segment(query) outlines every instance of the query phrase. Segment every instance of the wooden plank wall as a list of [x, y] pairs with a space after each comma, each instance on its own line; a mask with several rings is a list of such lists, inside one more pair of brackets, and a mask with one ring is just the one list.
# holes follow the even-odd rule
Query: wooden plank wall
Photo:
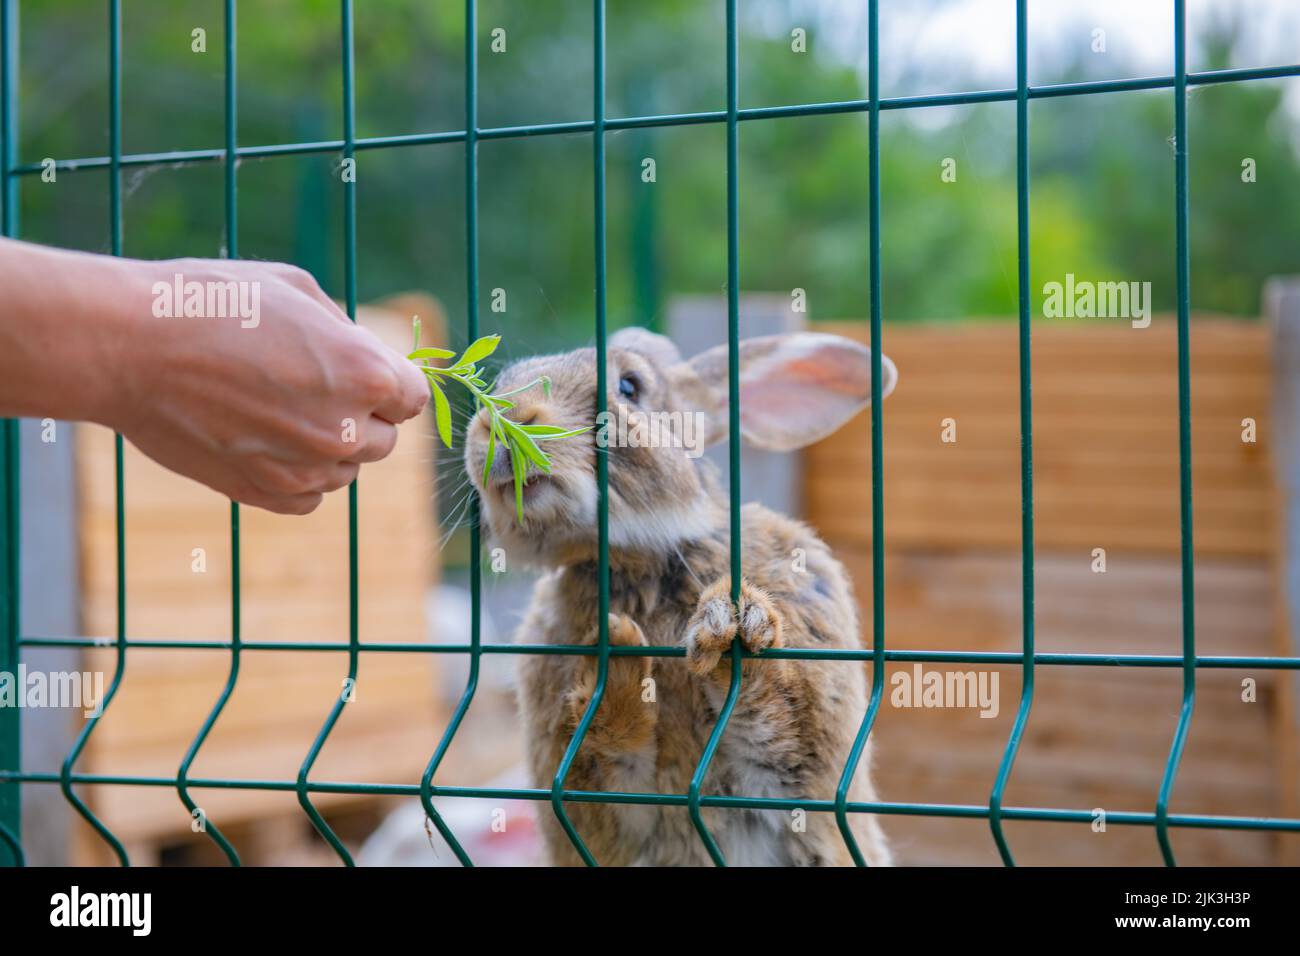
[[[1176, 338], [1172, 317], [1158, 315], [1148, 329], [1078, 324], [1036, 327], [1032, 341], [1038, 650], [1101, 653], [1181, 653]], [[1018, 346], [1013, 323], [890, 326], [883, 345], [899, 369], [899, 386], [884, 406], [885, 641], [891, 649], [1020, 650], [1021, 602]], [[1271, 380], [1269, 331], [1261, 324], [1197, 318], [1191, 339], [1197, 646], [1201, 654], [1281, 654], [1276, 613], [1276, 506], [1269, 455]], [[1151, 811], [1182, 700], [1180, 673], [1165, 669], [1039, 666], [1034, 706], [1005, 804]], [[1280, 685], [1269, 672], [1200, 671], [1195, 721], [1172, 804], [1174, 812], [1286, 815], [1278, 773]], [[875, 731], [877, 775], [884, 799], [986, 804], [1020, 696], [1019, 667], [998, 668], [1002, 703], [997, 718], [981, 719], [974, 711], [901, 709], [884, 702]], [[866, 413], [804, 455], [805, 513], [850, 566], [863, 610], [864, 642], [870, 643], [870, 424]], [[1010, 822], [1005, 828], [1021, 862], [1116, 865], [1160, 863], [1151, 829], [1116, 825], [1096, 834], [1086, 825]], [[986, 822], [894, 817], [885, 821], [903, 863], [997, 863]], [[1183, 863], [1257, 864], [1277, 862], [1297, 838], [1242, 832], [1177, 830], [1173, 841]], [[830, 323], [818, 327], [866, 340], [865, 323]], [[1258, 701], [1242, 702], [1244, 677], [1258, 681]], [[1257, 421], [1258, 442], [1242, 442], [1244, 418]], [[941, 441], [944, 419], [955, 419], [957, 441]], [[1106, 573], [1092, 571], [1096, 548], [1105, 549]]]
[[[128, 444], [125, 457], [127, 629], [130, 638], [229, 639], [231, 586], [228, 501], [151, 462]], [[413, 642], [426, 640], [425, 594], [437, 576], [438, 539], [434, 516], [432, 423], [424, 415], [401, 426], [399, 446], [387, 460], [364, 467], [359, 484], [359, 627], [363, 641]], [[284, 517], [249, 508], [241, 510], [242, 628], [245, 641], [347, 642], [349, 613], [347, 492], [339, 491], [308, 517]], [[345, 653], [245, 651], [237, 688], [191, 770], [191, 777], [292, 780], [341, 689], [348, 663]], [[172, 777], [225, 682], [231, 658], [226, 650], [131, 650], [121, 690], [91, 738], [78, 769], [101, 773]], [[315, 780], [417, 782], [441, 732], [436, 693], [436, 662], [430, 655], [362, 654], [355, 702], [347, 706], [311, 773]], [[83, 634], [112, 637], [116, 632], [115, 523], [112, 434], [101, 427], [80, 427], [77, 436], [82, 560]], [[171, 788], [94, 786], [81, 789], [94, 811], [147, 863], [158, 846], [190, 835], [189, 814]], [[226, 826], [301, 813], [293, 792], [192, 790], [211, 820]], [[411, 311], [422, 312], [427, 342], [436, 342], [441, 325], [436, 303], [419, 298], [361, 311], [359, 319], [399, 349], [409, 348]], [[81, 861], [103, 861], [103, 844], [78, 820]], [[88, 652], [84, 666], [112, 674], [114, 651]], [[322, 794], [315, 802], [324, 809], [357, 802], [355, 797]], [[195, 548], [205, 551], [206, 571], [194, 571]]]

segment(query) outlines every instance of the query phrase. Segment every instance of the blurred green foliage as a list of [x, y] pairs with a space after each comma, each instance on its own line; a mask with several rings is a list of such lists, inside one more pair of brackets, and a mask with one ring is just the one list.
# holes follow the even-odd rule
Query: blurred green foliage
[[[884, 112], [881, 119], [884, 309], [887, 322], [1015, 314], [1014, 104]], [[1157, 311], [1174, 306], [1172, 94], [1162, 90], [1040, 100], [1031, 103], [1032, 258], [1035, 288], [1070, 271], [1081, 278], [1151, 281]], [[741, 277], [745, 291], [805, 289], [814, 318], [861, 318], [867, 313], [867, 125], [863, 113], [745, 122], [741, 130]], [[591, 141], [587, 134], [484, 141], [479, 147], [482, 322], [520, 353], [589, 339], [593, 298]], [[1283, 106], [1286, 79], [1197, 88], [1190, 94], [1193, 308], [1254, 317], [1265, 277], [1295, 270], [1300, 241], [1300, 135]], [[724, 127], [710, 124], [613, 132], [608, 138], [610, 324], [654, 321], [674, 294], [723, 292], [726, 270]], [[442, 298], [455, 329], [464, 326], [464, 148], [454, 144], [363, 151], [358, 160], [359, 293], [362, 301], [412, 287]], [[124, 4], [124, 149], [129, 153], [220, 147], [223, 142], [223, 41], [221, 0]], [[335, 0], [264, 0], [240, 3], [238, 133], [241, 146], [342, 137], [339, 5]], [[369, 0], [356, 4], [357, 135], [363, 137], [464, 128], [463, 5], [457, 0]], [[481, 128], [590, 118], [592, 40], [589, 2], [481, 0], [479, 38]], [[101, 0], [23, 0], [21, 17], [21, 162], [107, 153], [107, 23]], [[725, 104], [723, 5], [695, 0], [612, 1], [608, 13], [609, 116], [720, 110]], [[337, 153], [243, 161], [239, 173], [240, 255], [298, 261], [340, 296], [343, 241]], [[862, 28], [834, 20], [839, 5], [773, 1], [742, 3], [742, 107], [865, 97], [861, 65], [834, 54], [831, 33]], [[127, 170], [126, 252], [140, 256], [219, 255], [225, 247], [221, 165], [209, 163]], [[109, 230], [104, 171], [61, 172], [55, 185], [27, 176], [21, 188], [24, 237], [84, 248], [106, 250]], [[1232, 63], [1237, 34], [1221, 23], [1201, 35], [1199, 70]], [[1083, 54], [1058, 68], [1056, 81], [1091, 75]], [[790, 29], [808, 29], [808, 53], [791, 52]], [[508, 293], [504, 315], [488, 310], [495, 287]], [[977, 87], [954, 65], [948, 89]], [[1242, 183], [1244, 157], [1256, 161], [1258, 182]], [[656, 160], [656, 182], [640, 180], [645, 156]], [[492, 52], [492, 29], [505, 29], [506, 52]], [[940, 180], [945, 158], [956, 159], [957, 181]], [[194, 29], [206, 29], [206, 52], [191, 51]], [[1116, 56], [1109, 75], [1135, 75]]]

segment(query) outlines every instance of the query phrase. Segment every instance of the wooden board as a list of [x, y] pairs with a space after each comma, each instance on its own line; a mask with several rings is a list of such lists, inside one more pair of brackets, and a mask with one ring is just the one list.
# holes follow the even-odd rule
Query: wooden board
[[[1095, 325], [1035, 327], [1033, 345], [1036, 645], [1039, 652], [1181, 654], [1176, 343], [1172, 323], [1158, 320], [1147, 330]], [[1023, 641], [1017, 329], [1001, 325], [896, 326], [886, 330], [885, 351], [899, 366], [899, 387], [884, 405], [885, 643], [891, 649], [1018, 652]], [[1191, 353], [1197, 648], [1201, 654], [1266, 656], [1277, 653], [1277, 502], [1270, 462], [1271, 358], [1266, 327], [1210, 320], [1193, 324]], [[1152, 812], [1181, 704], [1181, 674], [1173, 669], [1041, 665], [1030, 719], [1005, 797], [1006, 805]], [[1171, 805], [1175, 812], [1294, 816], [1294, 785], [1278, 757], [1289, 695], [1276, 671], [1201, 671], [1192, 730]], [[1020, 698], [1019, 665], [984, 669], [999, 674], [1000, 713], [986, 720], [972, 710], [896, 708], [887, 693], [874, 730], [876, 779], [884, 800], [987, 804]], [[864, 414], [804, 455], [806, 513], [849, 568], [862, 610], [864, 644], [871, 641], [871, 495], [869, 417]], [[1026, 864], [1159, 865], [1160, 857], [1151, 827], [1113, 826], [1098, 834], [1085, 824], [1011, 822], [1005, 830], [1019, 861]], [[883, 822], [902, 863], [999, 864], [987, 821], [891, 816]], [[1184, 864], [1257, 865], [1295, 859], [1300, 837], [1235, 831], [1175, 830], [1173, 844]], [[818, 326], [866, 340], [864, 323]], [[1242, 443], [1242, 418], [1257, 420], [1259, 442]], [[942, 420], [957, 419], [957, 443], [941, 442]], [[1242, 701], [1243, 678], [1257, 681], [1256, 701]], [[1106, 571], [1094, 571], [1094, 548], [1105, 548]], [[968, 664], [924, 669], [981, 670]], [[889, 677], [913, 665], [890, 664]]]
[[[1121, 325], [1055, 326], [1034, 329], [1033, 392], [1035, 535], [1039, 547], [1090, 551], [1097, 547], [1171, 553], [1179, 547], [1179, 477], [1175, 330], [1168, 321], [1140, 330]], [[1020, 435], [1017, 342], [1014, 325], [902, 326], [887, 330], [884, 347], [899, 369], [899, 385], [882, 409], [887, 540], [900, 546], [1015, 547], [1020, 541]], [[1273, 552], [1275, 507], [1271, 475], [1270, 362], [1268, 331], [1260, 325], [1226, 321], [1196, 322], [1191, 338], [1194, 540], [1198, 553], [1257, 557]], [[870, 540], [870, 425], [865, 413], [807, 452], [805, 499], [809, 516], [817, 526], [834, 527], [843, 540], [860, 544]], [[818, 327], [866, 341], [863, 323], [832, 323]], [[1256, 421], [1258, 441], [1242, 442], [1243, 418]], [[956, 442], [941, 440], [946, 418], [956, 421]]]
[[[1182, 701], [1181, 674], [1172, 669], [1040, 665], [1030, 720], [1006, 797], [1007, 805], [1151, 811]], [[1197, 707], [1173, 802], [1176, 811], [1269, 816], [1286, 815], [1276, 748], [1281, 683], [1275, 671], [1202, 671], [1198, 675]], [[1021, 636], [1019, 556], [1011, 553], [892, 554], [886, 565], [886, 646], [896, 650], [1019, 651]], [[1170, 559], [1135, 557], [1097, 576], [1070, 558], [1040, 553], [1037, 564], [1037, 646], [1041, 652], [1178, 654], [1179, 650], [1178, 563]], [[986, 804], [1020, 697], [1019, 666], [924, 665], [923, 669], [998, 672], [999, 712], [995, 718], [980, 718], [975, 710], [901, 708], [891, 704], [889, 683], [875, 730], [877, 780], [884, 800]], [[1199, 646], [1206, 654], [1271, 654], [1268, 568], [1265, 564], [1206, 559], [1198, 563]], [[1025, 861], [1112, 865], [1159, 864], [1152, 834], [1100, 838], [1086, 827], [1060, 826], [1070, 842], [1057, 845], [1054, 829], [1030, 828], [1044, 843]], [[896, 816], [886, 821], [887, 832], [911, 847], [902, 859], [911, 863], [997, 862], [986, 826], [937, 828], [930, 822]], [[1246, 865], [1273, 862], [1278, 836], [1248, 837], [1236, 843], [1205, 831], [1186, 831], [1177, 838], [1186, 863]], [[841, 551], [863, 603], [864, 641], [870, 642], [869, 553]], [[1256, 702], [1242, 701], [1242, 678], [1258, 682]], [[886, 673], [911, 672], [913, 664], [891, 663]]]

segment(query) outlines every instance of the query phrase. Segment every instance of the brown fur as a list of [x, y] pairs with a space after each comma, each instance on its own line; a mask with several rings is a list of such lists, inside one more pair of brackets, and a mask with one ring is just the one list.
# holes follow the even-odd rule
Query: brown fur
[[[752, 503], [741, 508], [743, 568], [739, 621], [731, 603], [728, 517], [711, 471], [678, 448], [609, 447], [610, 644], [685, 647], [686, 658], [611, 657], [605, 692], [565, 781], [566, 789], [685, 794], [732, 679], [729, 649], [736, 636], [745, 648], [859, 648], [856, 607], [845, 571], [809, 527]], [[742, 691], [701, 789], [704, 794], [831, 800], [865, 708], [865, 668], [851, 661], [744, 660]], [[520, 643], [593, 644], [597, 641], [595, 442], [594, 436], [547, 443], [554, 470], [529, 493], [522, 525], [516, 522], [508, 468], [497, 463], [485, 489], [482, 482], [487, 426], [476, 419], [467, 440], [466, 467], [482, 497], [485, 522], [510, 557], [547, 568], [516, 636]], [[725, 437], [725, 388], [715, 380], [716, 352], [683, 363], [667, 339], [630, 329], [610, 340], [608, 408], [698, 411], [709, 417], [711, 441]], [[567, 812], [590, 851], [604, 865], [681, 865], [711, 863], [685, 807], [567, 802]], [[597, 684], [595, 656], [528, 655], [521, 658], [520, 701], [533, 784], [547, 789]], [[807, 812], [801, 832], [789, 811], [705, 808], [702, 817], [730, 863], [843, 866], [852, 862], [831, 812]], [[544, 373], [553, 381], [549, 400], [538, 387], [520, 396], [511, 417], [577, 428], [594, 420], [595, 354], [591, 349], [518, 363], [502, 374], [501, 388], [515, 388]], [[870, 864], [889, 863], [888, 849], [875, 817], [855, 813], [849, 817], [859, 845]], [[554, 864], [577, 865], [581, 860], [552, 814], [541, 814], [548, 855]], [[850, 800], [874, 800], [865, 754], [850, 791]], [[635, 403], [619, 396], [619, 379], [632, 373], [640, 387]], [[818, 341], [842, 360], [859, 346]], [[835, 428], [844, 416], [835, 411], [821, 432]], [[654, 701], [644, 702], [647, 677], [653, 679]], [[750, 354], [768, 359], [769, 340]], [[801, 549], [805, 568], [793, 567]]]

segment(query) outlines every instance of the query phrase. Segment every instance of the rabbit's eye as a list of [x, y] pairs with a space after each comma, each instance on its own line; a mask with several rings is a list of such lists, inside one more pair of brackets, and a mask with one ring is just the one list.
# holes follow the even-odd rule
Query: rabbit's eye
[[626, 399], [635, 401], [639, 392], [639, 382], [635, 375], [625, 375], [620, 378], [619, 385], [619, 394]]

